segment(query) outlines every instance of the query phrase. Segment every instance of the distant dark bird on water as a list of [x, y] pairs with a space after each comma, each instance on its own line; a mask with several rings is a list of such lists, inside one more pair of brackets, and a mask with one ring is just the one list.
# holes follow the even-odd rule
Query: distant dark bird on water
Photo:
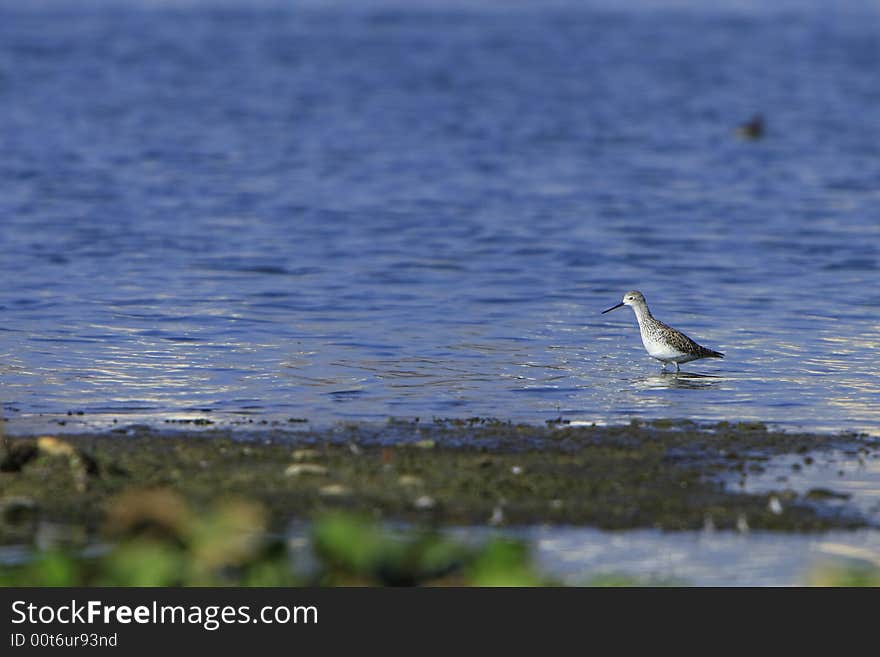
[[759, 139], [764, 135], [765, 129], [765, 122], [762, 114], [756, 114], [747, 122], [739, 126], [736, 130], [736, 134], [741, 137], [747, 139]]

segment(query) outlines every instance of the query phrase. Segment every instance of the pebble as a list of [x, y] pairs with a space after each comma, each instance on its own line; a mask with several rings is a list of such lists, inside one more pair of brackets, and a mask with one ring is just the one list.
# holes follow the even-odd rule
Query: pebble
[[419, 496], [414, 502], [415, 509], [420, 509], [424, 510], [433, 508], [436, 504], [435, 500], [431, 497], [427, 495]]
[[319, 495], [330, 497], [338, 497], [350, 495], [351, 490], [347, 487], [341, 484], [329, 484], [321, 487], [319, 490]]
[[314, 475], [324, 475], [328, 472], [327, 468], [321, 465], [310, 463], [290, 464], [285, 471], [285, 476]]
[[310, 459], [314, 459], [319, 457], [317, 450], [305, 448], [303, 449], [297, 449], [292, 452], [291, 456], [294, 461], [306, 461]]

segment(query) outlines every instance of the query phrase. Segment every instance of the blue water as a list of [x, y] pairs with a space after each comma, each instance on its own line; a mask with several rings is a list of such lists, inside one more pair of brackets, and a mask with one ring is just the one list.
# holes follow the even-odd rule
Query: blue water
[[[60, 419], [94, 424], [201, 417], [219, 421], [308, 419], [314, 424], [399, 417], [491, 416], [539, 423], [560, 416], [572, 421], [622, 422], [632, 418], [757, 419], [792, 428], [880, 430], [880, 77], [880, 8], [873, 2], [786, 4], [633, 3], [533, 2], [504, 3], [280, 2], [39, 2], [26, 8], [1, 0], [0, 15], [0, 394], [9, 432]], [[728, 357], [683, 366], [702, 377], [663, 375], [642, 348], [630, 310], [599, 315], [633, 287], [644, 292], [656, 316]], [[732, 129], [759, 111], [768, 119], [764, 140], [738, 140]]]

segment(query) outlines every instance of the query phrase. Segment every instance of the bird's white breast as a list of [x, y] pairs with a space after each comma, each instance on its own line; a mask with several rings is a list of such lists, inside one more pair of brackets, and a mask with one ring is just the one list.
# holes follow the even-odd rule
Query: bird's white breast
[[650, 334], [642, 333], [642, 341], [645, 348], [649, 355], [653, 358], [664, 361], [671, 361], [684, 362], [691, 359], [691, 355], [674, 348], [666, 342], [656, 339]]

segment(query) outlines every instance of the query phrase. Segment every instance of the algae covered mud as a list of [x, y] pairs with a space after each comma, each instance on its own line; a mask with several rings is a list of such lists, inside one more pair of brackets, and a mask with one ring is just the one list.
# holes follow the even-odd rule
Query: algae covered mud
[[[78, 551], [101, 543], [119, 544], [120, 532], [176, 534], [184, 507], [194, 516], [208, 516], [221, 504], [246, 504], [267, 536], [288, 537], [288, 546], [302, 540], [303, 528], [317, 526], [317, 542], [335, 513], [344, 512], [352, 517], [472, 540], [492, 534], [526, 540], [548, 572], [569, 573], [577, 584], [622, 568], [606, 558], [621, 550], [620, 541], [647, 531], [661, 552], [671, 530], [682, 536], [764, 536], [811, 541], [835, 531], [838, 552], [875, 559], [880, 508], [880, 439], [858, 434], [825, 435], [773, 432], [755, 423], [699, 426], [685, 422], [661, 422], [614, 427], [536, 426], [476, 420], [341, 425], [327, 430], [276, 428], [250, 433], [222, 430], [162, 432], [142, 426], [124, 427], [113, 433], [7, 438], [0, 463], [1, 538], [9, 562], [48, 540]], [[671, 574], [654, 562], [638, 576], [701, 583], [700, 574], [676, 567]], [[217, 520], [222, 528], [195, 532], [199, 536], [241, 533], [237, 520]], [[592, 566], [572, 571], [571, 555], [579, 550], [589, 552]], [[707, 583], [762, 583], [721, 577], [723, 563]], [[363, 543], [363, 536], [344, 528], [326, 531]], [[747, 561], [748, 537], [737, 552]], [[597, 550], [607, 557], [596, 563]]]

